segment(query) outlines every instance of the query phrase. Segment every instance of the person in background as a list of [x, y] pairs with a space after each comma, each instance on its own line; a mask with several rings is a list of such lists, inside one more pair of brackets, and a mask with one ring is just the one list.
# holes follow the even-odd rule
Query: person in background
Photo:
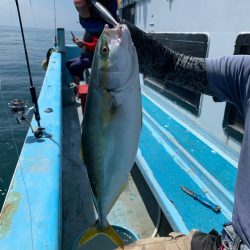
[[[71, 59], [66, 62], [66, 66], [72, 76], [74, 83], [78, 86], [83, 78], [83, 71], [86, 69], [91, 67], [94, 53], [97, 42], [100, 35], [104, 27], [105, 23], [99, 16], [87, 0], [73, 0], [74, 5], [79, 13], [79, 21], [81, 25], [86, 31], [83, 39], [81, 40], [74, 36], [72, 39], [75, 44], [82, 49], [81, 56]], [[116, 16], [117, 6], [117, 0], [103, 0], [99, 1], [112, 13], [112, 15]]]
[[[181, 54], [168, 48], [149, 36], [144, 32], [128, 22], [124, 21], [131, 33], [132, 39], [137, 50], [139, 62], [140, 72], [159, 80], [165, 84], [170, 83], [197, 92], [213, 96], [215, 101], [226, 101], [234, 104], [245, 119], [245, 129], [238, 167], [238, 174], [236, 182], [234, 198], [234, 209], [231, 223], [225, 225], [220, 236], [214, 229], [208, 234], [193, 229], [188, 235], [173, 232], [166, 237], [159, 237], [140, 240], [125, 247], [125, 249], [132, 250], [204, 250], [250, 250], [250, 193], [246, 190], [249, 190], [250, 176], [250, 104], [250, 56], [242, 55], [229, 56], [218, 58], [198, 58]], [[97, 16], [86, 0], [73, 0], [80, 15], [80, 21], [83, 27], [87, 27], [91, 29], [94, 27], [100, 27], [92, 30], [101, 32], [100, 28], [103, 27], [104, 22]], [[116, 17], [112, 10], [117, 6], [116, 1], [99, 1], [103, 4], [109, 2], [109, 6], [104, 6]], [[154, 53], [145, 53], [145, 51], [152, 51], [153, 48]]]
[[91, 67], [93, 58], [94, 51], [98, 40], [98, 38], [94, 36], [90, 33], [89, 32], [85, 32], [84, 38], [82, 40], [77, 38], [78, 37], [73, 36], [72, 40], [78, 47], [82, 49], [81, 54], [80, 56], [69, 60], [66, 62], [66, 66], [72, 76], [74, 83], [78, 86], [83, 78], [83, 71], [86, 69]]

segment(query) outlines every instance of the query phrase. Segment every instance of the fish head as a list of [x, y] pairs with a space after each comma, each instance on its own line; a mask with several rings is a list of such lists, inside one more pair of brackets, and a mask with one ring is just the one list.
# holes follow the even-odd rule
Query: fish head
[[111, 92], [114, 91], [114, 92], [121, 91], [126, 88], [127, 84], [130, 84], [131, 82], [129, 78], [137, 71], [137, 75], [139, 75], [138, 62], [136, 51], [131, 38], [130, 32], [125, 24], [119, 24], [119, 25], [111, 29], [106, 25], [100, 38], [96, 49], [95, 64], [97, 64], [98, 78], [99, 87], [107, 90]]

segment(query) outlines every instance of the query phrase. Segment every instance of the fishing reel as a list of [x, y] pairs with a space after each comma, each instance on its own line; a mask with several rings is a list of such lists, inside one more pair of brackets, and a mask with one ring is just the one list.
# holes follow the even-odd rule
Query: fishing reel
[[21, 123], [26, 122], [29, 126], [31, 129], [33, 133], [36, 138], [40, 138], [43, 136], [43, 132], [44, 128], [40, 128], [40, 127], [35, 130], [33, 128], [31, 124], [27, 119], [30, 113], [35, 111], [35, 107], [33, 106], [32, 105], [29, 109], [28, 106], [28, 101], [20, 99], [12, 99], [8, 105], [12, 115], [16, 118], [18, 124], [23, 124]]

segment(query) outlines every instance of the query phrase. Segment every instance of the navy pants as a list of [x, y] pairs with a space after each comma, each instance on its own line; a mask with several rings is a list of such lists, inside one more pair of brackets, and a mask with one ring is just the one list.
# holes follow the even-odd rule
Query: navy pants
[[82, 53], [80, 57], [78, 57], [71, 59], [66, 62], [66, 66], [68, 69], [71, 75], [77, 76], [80, 77], [81, 80], [83, 80], [83, 71], [86, 69], [91, 67], [93, 58], [93, 55], [88, 54], [86, 53]]

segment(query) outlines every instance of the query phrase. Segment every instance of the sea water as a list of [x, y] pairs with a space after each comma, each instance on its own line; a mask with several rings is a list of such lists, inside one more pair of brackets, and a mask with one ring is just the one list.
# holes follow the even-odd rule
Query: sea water
[[[14, 117], [10, 113], [8, 109], [8, 102], [15, 98], [27, 100], [29, 105], [32, 105], [29, 89], [29, 78], [28, 74], [20, 29], [19, 27], [14, 27], [0, 26], [0, 94], [0, 211], [4, 201], [7, 191], [15, 169], [19, 154], [21, 150], [28, 128], [25, 124], [19, 125]], [[25, 37], [30, 64], [33, 82], [38, 95], [42, 86], [45, 72], [42, 68], [41, 64], [44, 59], [49, 48], [54, 46], [54, 30], [48, 30], [33, 28], [24, 28]], [[71, 43], [71, 35], [69, 31], [65, 31], [66, 43]], [[74, 32], [76, 35], [81, 36], [80, 32]]]

